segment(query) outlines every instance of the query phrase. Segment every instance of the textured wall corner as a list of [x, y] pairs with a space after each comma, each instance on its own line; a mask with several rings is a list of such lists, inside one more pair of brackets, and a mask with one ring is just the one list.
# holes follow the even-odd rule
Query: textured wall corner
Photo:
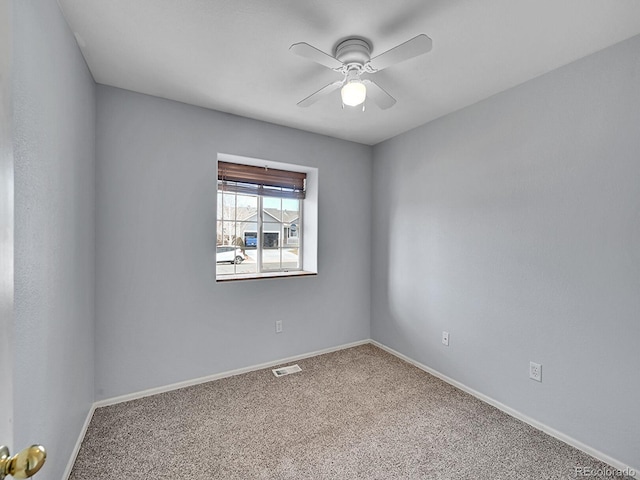
[[45, 445], [49, 453], [47, 464], [37, 477], [41, 479], [60, 479], [93, 400], [94, 354], [94, 304], [95, 110], [95, 85], [55, 0], [19, 0], [13, 2], [14, 53], [13, 92], [15, 155], [15, 390], [15, 450], [37, 442]]

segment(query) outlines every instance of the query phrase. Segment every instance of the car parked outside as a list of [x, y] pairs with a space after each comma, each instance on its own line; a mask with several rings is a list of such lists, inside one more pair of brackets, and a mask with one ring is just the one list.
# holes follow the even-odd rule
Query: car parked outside
[[245, 259], [242, 253], [242, 250], [236, 246], [222, 245], [224, 246], [217, 246], [216, 259], [217, 263], [231, 263], [240, 264]]

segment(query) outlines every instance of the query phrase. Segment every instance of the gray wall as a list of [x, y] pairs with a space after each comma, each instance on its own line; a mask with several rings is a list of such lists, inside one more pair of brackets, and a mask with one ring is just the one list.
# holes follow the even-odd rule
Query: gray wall
[[41, 480], [60, 480], [93, 399], [94, 327], [94, 159], [95, 85], [55, 0], [14, 0], [13, 5], [13, 89], [15, 168], [15, 345], [14, 374], [15, 432], [12, 450], [16, 451], [33, 443], [43, 443], [49, 451], [47, 463], [37, 478]]
[[13, 197], [14, 185], [13, 170], [14, 164], [13, 149], [11, 103], [11, 60], [12, 28], [10, 2], [2, 0], [0, 4], [0, 173], [0, 234], [0, 386], [0, 442], [5, 445], [13, 445], [13, 350], [14, 296], [14, 207]]
[[[372, 299], [372, 332], [373, 338], [493, 398], [630, 465], [640, 467], [640, 395], [638, 342], [640, 327], [640, 36], [632, 39], [376, 146], [374, 150], [374, 223]], [[543, 363], [543, 384], [528, 380], [528, 361]], [[443, 329], [451, 333], [450, 348], [439, 344]]]
[[[97, 86], [97, 171], [96, 396], [98, 400], [368, 338], [370, 331], [370, 208], [372, 169], [369, 147], [108, 87]], [[215, 283], [216, 157], [218, 152], [311, 166], [319, 168], [319, 274], [315, 277]], [[276, 336], [274, 322], [282, 318], [285, 330]]]

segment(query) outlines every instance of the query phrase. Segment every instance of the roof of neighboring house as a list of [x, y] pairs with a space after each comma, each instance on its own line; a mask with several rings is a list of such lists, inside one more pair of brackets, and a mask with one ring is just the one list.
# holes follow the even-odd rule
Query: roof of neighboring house
[[[290, 211], [286, 210], [282, 211], [272, 208], [265, 208], [264, 212], [271, 217], [275, 221], [286, 223], [293, 223], [299, 219], [299, 211]], [[236, 220], [245, 222], [248, 221], [255, 221], [253, 217], [257, 217], [257, 213], [254, 209], [246, 207], [238, 207], [236, 211]], [[282, 213], [282, 220], [280, 220], [280, 216]]]
[[271, 216], [277, 220], [280, 221], [279, 217], [282, 212], [282, 219], [283, 223], [291, 223], [296, 221], [299, 217], [299, 211], [292, 211], [284, 210], [281, 212], [280, 210], [271, 208], [265, 208], [264, 211]]

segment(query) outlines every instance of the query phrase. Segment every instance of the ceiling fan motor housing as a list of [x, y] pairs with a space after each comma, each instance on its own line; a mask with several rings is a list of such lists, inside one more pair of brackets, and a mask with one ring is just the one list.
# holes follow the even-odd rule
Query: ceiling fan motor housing
[[370, 61], [370, 56], [371, 48], [368, 42], [360, 38], [350, 38], [342, 42], [336, 47], [335, 54], [335, 58], [346, 65], [355, 64], [362, 66]]

